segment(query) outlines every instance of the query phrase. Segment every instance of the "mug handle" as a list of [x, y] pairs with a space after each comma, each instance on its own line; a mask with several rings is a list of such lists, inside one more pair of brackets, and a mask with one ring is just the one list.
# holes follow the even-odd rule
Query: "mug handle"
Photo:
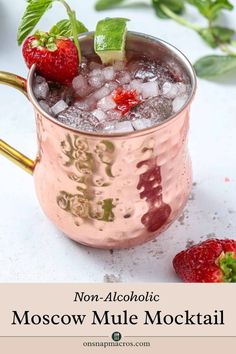
[[[1, 154], [10, 160], [30, 174], [34, 174], [33, 173], [35, 165], [35, 161], [32, 160], [27, 157], [9, 145], [1, 139], [0, 140], [0, 154]], [[6, 72], [0, 71], [0, 84], [5, 84], [17, 89], [21, 92], [28, 98], [28, 96], [26, 86], [27, 81], [23, 78], [14, 74]]]

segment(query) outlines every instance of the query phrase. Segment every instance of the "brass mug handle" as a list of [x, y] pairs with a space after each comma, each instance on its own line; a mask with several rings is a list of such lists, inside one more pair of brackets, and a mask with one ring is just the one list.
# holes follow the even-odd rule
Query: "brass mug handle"
[[[0, 140], [0, 153], [7, 158], [22, 168], [27, 172], [31, 174], [33, 174], [34, 169], [35, 165], [35, 162], [24, 155], [5, 142], [1, 139]], [[5, 84], [13, 87], [19, 90], [20, 91], [28, 98], [28, 96], [26, 86], [26, 80], [23, 78], [14, 74], [6, 72], [0, 71], [0, 84]]]

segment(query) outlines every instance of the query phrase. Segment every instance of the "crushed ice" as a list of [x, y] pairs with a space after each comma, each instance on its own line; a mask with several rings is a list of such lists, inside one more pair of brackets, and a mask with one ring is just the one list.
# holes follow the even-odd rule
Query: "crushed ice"
[[[127, 64], [120, 61], [115, 62], [112, 66], [105, 66], [95, 60], [89, 61], [83, 56], [80, 74], [73, 79], [71, 87], [58, 86], [57, 84], [49, 83], [41, 76], [36, 76], [33, 85], [33, 91], [42, 109], [56, 118], [62, 123], [77, 129], [87, 131], [102, 131], [106, 133], [118, 132], [116, 133], [130, 132], [136, 130], [146, 129], [165, 120], [173, 114], [181, 110], [188, 99], [190, 90], [190, 86], [188, 83], [176, 82], [171, 75], [170, 71], [165, 67], [152, 60], [146, 59], [136, 60], [132, 59]], [[135, 90], [141, 99], [141, 103], [132, 108], [126, 115], [122, 116], [121, 112], [117, 110], [115, 102], [113, 98], [113, 93], [119, 86], [126, 90]]]

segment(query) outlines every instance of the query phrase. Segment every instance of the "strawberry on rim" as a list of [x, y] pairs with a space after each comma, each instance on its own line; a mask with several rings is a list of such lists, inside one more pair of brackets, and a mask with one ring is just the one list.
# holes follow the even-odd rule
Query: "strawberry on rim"
[[[81, 61], [81, 51], [78, 36], [81, 33], [87, 32], [88, 30], [83, 23], [76, 19], [75, 11], [73, 11], [65, 0], [36, 0], [32, 1], [28, 1], [27, 5], [19, 26], [17, 36], [18, 44], [21, 45], [25, 39], [22, 50], [24, 58], [29, 69], [35, 63], [38, 72], [45, 77], [45, 79], [57, 82], [63, 84], [69, 84], [78, 73], [78, 68]], [[36, 31], [35, 34], [26, 38], [33, 30], [44, 14], [55, 2], [61, 3], [65, 8], [68, 15], [69, 19], [64, 19], [56, 23], [49, 32]]]
[[22, 52], [26, 63], [29, 68], [34, 64], [36, 64], [38, 73], [45, 77], [48, 80], [54, 81], [63, 84], [67, 84], [71, 82], [78, 72], [79, 61], [77, 48], [73, 42], [69, 38], [38, 31], [33, 35], [28, 37], [23, 44]]

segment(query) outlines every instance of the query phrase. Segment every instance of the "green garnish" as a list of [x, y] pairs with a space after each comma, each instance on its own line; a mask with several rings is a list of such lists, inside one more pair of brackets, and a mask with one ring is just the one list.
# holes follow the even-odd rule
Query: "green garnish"
[[97, 11], [105, 10], [105, 9], [114, 7], [116, 5], [120, 4], [125, 1], [123, 0], [100, 0], [96, 2], [95, 7]]
[[103, 63], [106, 64], [111, 63], [115, 61], [121, 61], [125, 59], [125, 50], [126, 28], [126, 23], [130, 20], [123, 18], [107, 18], [102, 20], [97, 23], [95, 34], [94, 43], [94, 48], [95, 52], [99, 55]]
[[226, 73], [236, 69], [236, 56], [216, 55], [211, 55], [200, 58], [194, 65], [194, 67], [198, 76], [202, 78], [209, 79], [211, 79], [217, 76], [221, 75], [226, 74]]
[[[71, 25], [70, 20], [66, 19], [64, 19], [60, 21], [50, 29], [49, 33], [52, 34], [52, 33], [58, 35], [69, 37], [73, 36], [72, 28]], [[77, 33], [80, 34], [86, 32], [88, 32], [88, 30], [84, 25], [83, 23], [78, 20], [76, 20]]]
[[[171, 19], [180, 24], [196, 32], [205, 42], [210, 48], [220, 48], [225, 55], [212, 55], [201, 58], [194, 65], [198, 76], [204, 78], [210, 78], [222, 75], [228, 72], [236, 69], [235, 63], [236, 61], [236, 52], [234, 48], [236, 47], [236, 42], [233, 38], [235, 30], [227, 27], [219, 26], [216, 22], [224, 10], [231, 11], [234, 7], [230, 1], [226, 0], [149, 0], [154, 9], [157, 16], [163, 19]], [[188, 20], [186, 16], [182, 16], [182, 14], [186, 8], [185, 4], [189, 4], [197, 9], [200, 15], [203, 16], [206, 22], [206, 26], [199, 25]], [[103, 10], [120, 6], [125, 6], [130, 3], [131, 6], [130, 0], [98, 0], [95, 6], [96, 10]]]

